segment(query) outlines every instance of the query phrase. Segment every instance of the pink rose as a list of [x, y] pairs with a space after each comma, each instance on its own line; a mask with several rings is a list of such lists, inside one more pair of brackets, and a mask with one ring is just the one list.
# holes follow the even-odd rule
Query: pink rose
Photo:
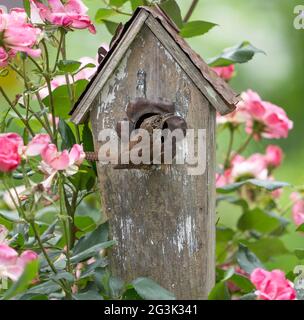
[[32, 0], [39, 11], [42, 20], [47, 21], [55, 25], [72, 28], [79, 29], [84, 29], [88, 28], [91, 33], [96, 33], [96, 30], [89, 17], [87, 14], [88, 9], [81, 0], [67, 0], [64, 5], [60, 0], [48, 0], [49, 6], [46, 6], [34, 0]]
[[5, 172], [9, 172], [14, 170], [17, 168], [21, 161], [20, 152], [20, 148], [22, 144], [22, 138], [18, 135], [14, 133], [10, 133], [6, 134], [0, 135], [0, 171]]
[[247, 159], [239, 155], [235, 156], [232, 161], [231, 174], [233, 181], [237, 181], [239, 178], [243, 177], [254, 178], [258, 179], [263, 180], [267, 179], [268, 175], [267, 165], [264, 156], [260, 154], [253, 154], [252, 156]]
[[281, 148], [275, 145], [269, 145], [266, 150], [266, 152], [265, 159], [268, 167], [276, 168], [277, 167], [281, 165], [283, 157], [283, 153]]
[[85, 158], [85, 154], [81, 145], [75, 144], [72, 148], [69, 154], [70, 161], [69, 165], [81, 165]]
[[58, 152], [57, 148], [54, 144], [50, 144], [45, 148], [44, 148], [41, 154], [41, 156], [44, 162], [48, 165], [55, 170], [64, 170], [68, 168], [69, 164], [69, 155], [67, 149], [62, 152]]
[[32, 48], [38, 43], [38, 40], [41, 34], [41, 30], [35, 27], [28, 22], [28, 18], [24, 9], [18, 8], [11, 10], [9, 14], [8, 13], [0, 12], [0, 33], [2, 33], [2, 49], [6, 50], [6, 56], [2, 50], [1, 56], [7, 60], [9, 56], [13, 57], [17, 52], [23, 52], [33, 57], [37, 57], [41, 55], [41, 50]]
[[0, 244], [0, 277], [7, 277], [16, 282], [22, 274], [26, 265], [30, 262], [38, 259], [38, 255], [34, 252], [29, 250], [25, 251], [19, 256], [17, 252], [6, 244]]
[[304, 200], [301, 196], [300, 194], [295, 192], [296, 193], [292, 193], [291, 198], [291, 199], [294, 203], [292, 209], [292, 215], [295, 225], [298, 226], [302, 225], [304, 222]]
[[278, 270], [274, 270], [269, 272], [260, 268], [256, 268], [252, 273], [250, 277], [251, 282], [254, 284], [257, 290], [256, 294], [260, 300], [296, 300], [296, 292], [293, 287], [293, 285], [290, 281], [286, 279], [285, 275], [282, 271]]
[[233, 64], [228, 66], [222, 67], [213, 67], [212, 69], [216, 72], [218, 76], [227, 81], [229, 81], [233, 76], [235, 71], [235, 67]]
[[63, 152], [58, 152], [57, 147], [53, 144], [49, 144], [42, 152], [41, 154], [42, 158], [46, 165], [50, 167], [54, 170], [66, 170], [73, 166], [77, 165], [78, 166], [82, 163], [85, 158], [85, 154], [82, 146], [75, 144], [69, 153], [67, 150], [61, 151]]
[[225, 173], [220, 174], [216, 174], [216, 187], [219, 188], [224, 187], [224, 186], [232, 183], [233, 181], [232, 177], [231, 176], [231, 169], [228, 169], [223, 172]]
[[272, 139], [287, 138], [289, 132], [293, 127], [293, 123], [287, 116], [285, 111], [281, 108], [273, 104], [268, 102], [262, 101], [259, 95], [251, 90], [246, 91], [241, 94], [242, 100], [238, 105], [239, 111], [243, 113], [247, 119], [246, 124], [246, 132], [250, 134], [254, 133], [255, 139], [259, 140], [262, 137]]
[[39, 134], [35, 136], [29, 143], [26, 148], [25, 154], [28, 156], [35, 156], [40, 155], [45, 148], [50, 144], [51, 140], [48, 134]]
[[9, 55], [3, 47], [0, 47], [0, 67], [4, 67], [7, 66], [9, 58]]

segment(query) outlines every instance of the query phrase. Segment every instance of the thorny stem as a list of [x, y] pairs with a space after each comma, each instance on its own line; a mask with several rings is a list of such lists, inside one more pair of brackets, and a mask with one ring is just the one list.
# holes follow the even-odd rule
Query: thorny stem
[[65, 198], [64, 191], [64, 185], [62, 180], [62, 176], [60, 174], [58, 184], [59, 192], [60, 198], [59, 196], [60, 204], [60, 218], [62, 222], [64, 231], [64, 235], [66, 240], [66, 248], [67, 266], [68, 272], [72, 272], [72, 270], [70, 260], [71, 239], [70, 234], [71, 225], [70, 220], [71, 217], [67, 214], [66, 215], [66, 211], [64, 208], [64, 204], [63, 202]]
[[[65, 74], [66, 84], [67, 82], [68, 91], [70, 102], [70, 107], [72, 108], [74, 104], [75, 100], [75, 96], [73, 88], [74, 84], [74, 79], [73, 77], [73, 82], [72, 86], [70, 82], [69, 75], [67, 74]], [[63, 30], [61, 31], [62, 37], [61, 41], [62, 43], [62, 56], [63, 60], [66, 60], [66, 44], [65, 31]], [[76, 136], [76, 140], [79, 145], [81, 142], [79, 127], [76, 124], [75, 126]]]
[[250, 134], [244, 143], [236, 152], [236, 154], [241, 154], [245, 151], [247, 147], [250, 143], [253, 138], [254, 134], [251, 134], [251, 136]]
[[[52, 137], [52, 134], [48, 119], [45, 113], [43, 115], [45, 122], [44, 124], [42, 121], [35, 112], [29, 109], [35, 117], [41, 124], [51, 137]], [[29, 82], [30, 81], [26, 76], [26, 75], [21, 73], [14, 65], [10, 64], [10, 68], [17, 73], [20, 77], [24, 79], [25, 83]], [[35, 94], [37, 98], [41, 111], [43, 112], [44, 107], [39, 94], [37, 91]]]
[[[102, 1], [104, 2], [106, 6], [110, 7], [112, 10], [119, 14], [130, 16], [132, 16], [132, 14], [127, 12], [125, 12], [117, 8], [112, 6], [105, 0]], [[143, 4], [146, 5], [148, 4]]]
[[224, 164], [224, 169], [225, 169], [229, 168], [230, 164], [230, 159], [233, 146], [234, 140], [234, 129], [233, 127], [229, 127], [230, 137], [227, 153]]
[[53, 139], [55, 144], [57, 145], [57, 128], [56, 123], [55, 108], [54, 99], [51, 86], [51, 76], [49, 59], [49, 55], [47, 47], [44, 41], [42, 41], [45, 53], [47, 64], [46, 62], [47, 75], [44, 74], [43, 69], [41, 72], [46, 80], [47, 86], [49, 93], [51, 106], [52, 122], [54, 135]]
[[193, 0], [190, 6], [188, 11], [185, 16], [183, 22], [186, 23], [189, 21], [199, 1], [200, 0]]
[[57, 64], [59, 60], [60, 55], [63, 42], [64, 35], [64, 31], [62, 32], [61, 30], [60, 35], [60, 39], [58, 45], [58, 50], [56, 56], [54, 67], [52, 72], [54, 73], [56, 71], [57, 65]]
[[31, 135], [34, 136], [35, 134], [27, 121], [21, 114], [15, 106], [10, 100], [5, 92], [2, 87], [0, 87], [0, 91], [3, 96], [11, 108], [17, 115], [23, 123], [28, 130]]
[[57, 271], [53, 263], [49, 257], [46, 251], [45, 247], [44, 247], [40, 237], [39, 232], [38, 232], [34, 222], [31, 222], [30, 224], [34, 232], [35, 236], [35, 237], [40, 248], [51, 269], [54, 273], [55, 274], [57, 274]]

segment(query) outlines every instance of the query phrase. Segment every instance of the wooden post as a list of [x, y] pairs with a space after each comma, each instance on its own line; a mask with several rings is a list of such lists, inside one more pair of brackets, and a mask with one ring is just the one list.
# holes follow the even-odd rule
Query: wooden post
[[[112, 272], [126, 281], [130, 281], [140, 276], [150, 277], [175, 294], [180, 299], [206, 299], [208, 294], [214, 283], [215, 273], [214, 255], [215, 237], [215, 187], [214, 183], [215, 165], [215, 110], [178, 65], [172, 61], [169, 54], [150, 31], [146, 27], [132, 45], [129, 53], [121, 63], [120, 67], [113, 74], [96, 100], [91, 111], [91, 120], [96, 143], [95, 148], [99, 149], [98, 132], [104, 128], [115, 128], [116, 124], [126, 116], [125, 111], [129, 98], [137, 97], [138, 67], [139, 63], [147, 74], [147, 98], [152, 100], [158, 97], [174, 102], [179, 114], [183, 116], [190, 128], [207, 130], [206, 151], [207, 168], [204, 175], [196, 176], [187, 175], [187, 165], [177, 165], [157, 167], [149, 170], [116, 170], [111, 166], [98, 165], [100, 183], [103, 201], [103, 209], [110, 219], [111, 236], [119, 243], [111, 252], [110, 263]], [[145, 53], [141, 53], [143, 41], [145, 45]], [[115, 94], [115, 101], [107, 99]], [[167, 65], [167, 71], [162, 67]], [[116, 92], [117, 86], [121, 89]]]
[[[215, 134], [216, 111], [224, 115], [233, 111], [238, 100], [236, 95], [223, 80], [218, 77], [178, 34], [178, 30], [165, 14], [154, 8], [140, 8], [134, 14], [128, 24], [117, 32], [117, 36], [112, 42], [111, 50], [103, 59], [97, 73], [72, 111], [72, 121], [78, 124], [86, 121], [89, 115], [94, 137], [95, 150], [97, 153], [102, 144], [98, 139], [101, 130], [119, 128], [119, 123], [125, 118], [134, 119], [132, 115], [150, 114], [151, 119], [140, 123], [140, 127], [145, 126], [151, 128], [169, 117], [173, 127], [177, 125], [196, 131], [200, 129], [206, 130], [205, 150], [206, 170], [202, 175], [189, 175], [188, 164], [149, 166], [142, 170], [135, 169], [131, 166], [97, 165], [102, 197], [103, 212], [109, 219], [112, 238], [118, 241], [110, 254], [110, 264], [113, 274], [129, 282], [141, 276], [149, 277], [175, 294], [178, 299], [206, 299], [215, 281], [215, 151], [216, 147]], [[143, 99], [148, 103], [140, 105], [131, 103]], [[163, 116], [155, 117], [157, 107]], [[194, 148], [198, 149], [198, 140]], [[154, 104], [150, 101], [162, 102]], [[95, 154], [87, 154], [92, 158]]]

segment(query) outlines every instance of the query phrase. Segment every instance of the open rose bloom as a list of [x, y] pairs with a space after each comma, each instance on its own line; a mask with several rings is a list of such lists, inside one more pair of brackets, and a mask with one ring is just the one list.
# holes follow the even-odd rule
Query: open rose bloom
[[257, 290], [255, 293], [259, 299], [264, 300], [296, 300], [296, 292], [293, 285], [290, 281], [286, 279], [285, 275], [282, 271], [278, 270], [274, 270], [270, 272], [257, 267], [252, 273], [250, 277], [251, 282], [254, 284]]
[[30, 262], [38, 259], [38, 255], [34, 252], [30, 250], [25, 251], [19, 256], [17, 252], [12, 248], [5, 244], [0, 244], [0, 279], [6, 277], [16, 282], [22, 274], [26, 265]]
[[9, 172], [15, 170], [19, 165], [21, 161], [20, 151], [23, 145], [23, 143], [22, 138], [18, 135], [14, 133], [9, 133], [7, 134], [1, 134], [0, 137], [0, 171], [3, 172]]
[[64, 3], [59, 0], [49, 0], [47, 6], [35, 0], [31, 0], [32, 2], [32, 8], [38, 10], [39, 13], [42, 20], [47, 21], [51, 24], [64, 27], [68, 27], [76, 29], [88, 29], [92, 33], [96, 33], [95, 28], [87, 14], [88, 9], [81, 0], [68, 0]]
[[275, 105], [269, 102], [263, 101], [258, 94], [251, 90], [246, 91], [241, 94], [242, 100], [238, 105], [238, 111], [243, 115], [246, 120], [246, 130], [248, 134], [254, 134], [254, 137], [258, 140], [262, 137], [269, 139], [274, 139], [287, 138], [290, 130], [293, 128], [293, 123], [287, 116], [286, 112], [282, 108]]
[[1, 40], [0, 45], [0, 67], [5, 67], [8, 63], [10, 58], [14, 57], [17, 52], [22, 52], [27, 54], [32, 57], [39, 57], [41, 53], [40, 49], [34, 47], [38, 44], [42, 31], [38, 28], [29, 23], [25, 10], [21, 8], [11, 9], [10, 13], [4, 13], [0, 8], [0, 36]]
[[252, 178], [262, 180], [272, 180], [271, 170], [281, 165], [283, 157], [283, 153], [280, 147], [273, 145], [267, 147], [265, 154], [261, 154], [257, 153], [252, 155], [248, 158], [242, 156], [237, 154], [233, 156], [230, 163], [230, 167], [221, 174], [218, 174], [216, 179], [217, 187], [222, 187], [228, 184], [234, 183], [244, 179], [250, 179]]

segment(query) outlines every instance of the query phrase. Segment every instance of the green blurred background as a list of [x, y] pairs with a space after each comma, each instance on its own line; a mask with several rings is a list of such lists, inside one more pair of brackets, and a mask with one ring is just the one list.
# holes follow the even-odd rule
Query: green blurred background
[[[245, 0], [200, 0], [191, 20], [205, 20], [213, 22], [219, 25], [203, 36], [190, 39], [189, 42], [196, 51], [204, 58], [210, 58], [220, 53], [224, 48], [232, 46], [246, 40], [266, 52], [266, 55], [260, 54], [256, 55], [252, 61], [246, 64], [236, 66], [237, 76], [232, 80], [231, 85], [238, 93], [250, 88], [258, 92], [264, 99], [283, 107], [296, 125], [286, 140], [254, 142], [251, 151], [264, 152], [265, 143], [277, 143], [282, 146], [286, 155], [284, 164], [277, 172], [276, 178], [289, 181], [297, 185], [304, 183], [304, 115], [303, 111], [304, 103], [304, 30], [296, 30], [293, 25], [295, 16], [294, 7], [300, 4], [300, 0], [257, 0], [253, 1]], [[77, 59], [82, 56], [95, 56], [100, 43], [110, 42], [111, 36], [104, 25], [98, 25], [97, 35], [92, 35], [85, 31], [76, 32], [70, 35], [69, 57]], [[93, 19], [98, 8], [104, 7], [104, 2], [100, 0], [83, 0], [90, 9], [89, 13]], [[180, 0], [178, 2], [184, 15], [189, 6], [190, 1]], [[225, 145], [226, 137], [219, 135], [219, 145]], [[223, 156], [219, 150], [219, 159]], [[241, 140], [245, 136], [240, 136]]]

